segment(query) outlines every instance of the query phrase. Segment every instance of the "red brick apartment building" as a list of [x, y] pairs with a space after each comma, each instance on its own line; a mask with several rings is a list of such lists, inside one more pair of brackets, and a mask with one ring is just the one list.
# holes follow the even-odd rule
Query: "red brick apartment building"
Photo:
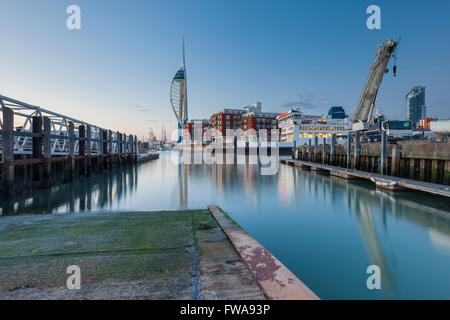
[[220, 136], [226, 136], [226, 129], [233, 129], [235, 130], [240, 129], [246, 131], [250, 129], [254, 129], [258, 133], [260, 129], [266, 129], [269, 137], [271, 133], [271, 129], [278, 129], [276, 117], [280, 114], [278, 113], [261, 112], [261, 102], [257, 102], [250, 106], [245, 107], [242, 109], [223, 109], [219, 111], [211, 116], [211, 128], [218, 129]]

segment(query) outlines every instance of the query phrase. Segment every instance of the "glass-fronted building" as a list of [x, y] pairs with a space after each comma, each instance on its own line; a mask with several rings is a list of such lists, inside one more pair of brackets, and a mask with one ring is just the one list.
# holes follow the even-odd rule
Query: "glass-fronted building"
[[420, 121], [426, 118], [425, 95], [425, 87], [421, 86], [416, 86], [407, 94], [406, 99], [406, 119], [410, 121], [413, 128], [417, 127]]

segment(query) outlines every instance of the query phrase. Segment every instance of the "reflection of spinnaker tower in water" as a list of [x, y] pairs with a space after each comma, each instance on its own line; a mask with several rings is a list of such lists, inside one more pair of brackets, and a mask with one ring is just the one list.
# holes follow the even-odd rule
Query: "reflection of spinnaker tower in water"
[[178, 142], [181, 142], [182, 138], [181, 134], [181, 130], [188, 119], [187, 96], [187, 81], [185, 64], [185, 60], [184, 39], [183, 40], [182, 65], [180, 69], [176, 73], [172, 81], [170, 89], [170, 95], [171, 105], [178, 122]]

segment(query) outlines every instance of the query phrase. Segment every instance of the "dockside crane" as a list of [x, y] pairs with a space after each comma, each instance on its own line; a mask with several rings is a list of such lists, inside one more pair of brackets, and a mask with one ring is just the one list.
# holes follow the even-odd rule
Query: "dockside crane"
[[[388, 68], [387, 68], [389, 61], [392, 56], [397, 57], [395, 52], [399, 42], [388, 40], [387, 41], [378, 43], [378, 46], [375, 60], [369, 71], [364, 88], [363, 89], [356, 109], [352, 118], [351, 131], [361, 131], [366, 130], [372, 123], [373, 118], [372, 114], [375, 106], [375, 102], [384, 74], [388, 72]], [[397, 67], [394, 64], [393, 71], [395, 77], [396, 75]]]

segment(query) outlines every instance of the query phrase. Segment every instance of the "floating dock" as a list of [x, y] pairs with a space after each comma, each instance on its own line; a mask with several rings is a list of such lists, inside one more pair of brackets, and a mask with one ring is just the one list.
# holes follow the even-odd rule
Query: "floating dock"
[[281, 158], [279, 162], [301, 167], [305, 167], [315, 171], [327, 171], [331, 175], [347, 179], [365, 179], [374, 182], [377, 188], [393, 191], [408, 190], [413, 190], [425, 192], [446, 197], [450, 197], [450, 188], [449, 186], [414, 180], [368, 172], [353, 169], [349, 169], [323, 164], [316, 163], [293, 159]]

